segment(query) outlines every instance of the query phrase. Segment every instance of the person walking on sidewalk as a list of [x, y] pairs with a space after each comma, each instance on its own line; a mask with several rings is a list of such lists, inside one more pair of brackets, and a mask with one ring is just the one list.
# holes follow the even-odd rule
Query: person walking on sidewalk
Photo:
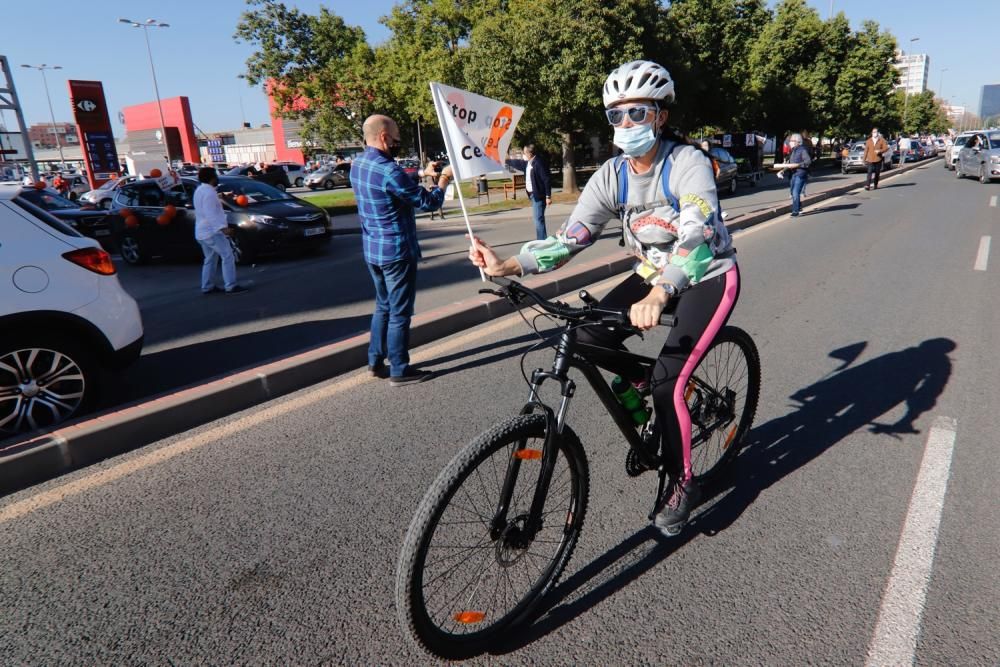
[[536, 240], [545, 240], [547, 236], [544, 216], [546, 207], [551, 204], [551, 186], [548, 168], [535, 153], [535, 148], [533, 144], [527, 144], [522, 149], [523, 159], [510, 159], [505, 162], [509, 167], [525, 173], [525, 187], [527, 196], [532, 205]]
[[865, 143], [865, 149], [863, 158], [867, 168], [866, 184], [865, 189], [868, 190], [877, 189], [880, 175], [883, 165], [883, 156], [889, 149], [888, 143], [880, 134], [878, 128], [873, 128], [870, 136]]
[[[409, 332], [415, 302], [417, 268], [421, 255], [416, 232], [415, 208], [428, 212], [440, 209], [444, 200], [444, 190], [451, 180], [452, 172], [450, 166], [438, 173], [430, 164], [424, 176], [437, 177], [437, 185], [429, 190], [416, 183], [395, 160], [401, 145], [400, 132], [395, 121], [384, 115], [372, 115], [362, 124], [366, 150], [351, 164], [350, 181], [357, 201], [365, 261], [375, 287], [375, 308], [372, 318], [368, 357], [369, 371], [373, 377], [388, 378], [393, 387], [422, 382], [433, 377], [433, 371], [414, 369], [409, 362]], [[388, 358], [389, 368], [384, 367]]]
[[[425, 168], [421, 170], [424, 186], [429, 190], [436, 186], [437, 182], [437, 177], [438, 163], [431, 161]], [[444, 205], [442, 203], [442, 207], [438, 210], [430, 212], [430, 220], [434, 220], [436, 217], [440, 217], [441, 221], [445, 219]]]
[[219, 264], [221, 262], [224, 290], [228, 294], [244, 293], [247, 289], [237, 284], [235, 258], [229, 238], [232, 234], [217, 191], [218, 179], [216, 170], [211, 167], [201, 167], [198, 172], [199, 185], [193, 196], [193, 204], [195, 212], [195, 237], [202, 249], [204, 257], [201, 280], [201, 288], [203, 295], [221, 292], [216, 283]]
[[800, 216], [801, 204], [801, 196], [808, 179], [808, 171], [812, 161], [809, 149], [803, 146], [803, 139], [801, 134], [795, 133], [789, 136], [788, 143], [790, 150], [787, 162], [774, 165], [783, 170], [779, 173], [779, 177], [784, 178], [788, 173], [790, 191], [792, 203], [790, 216], [795, 217]]

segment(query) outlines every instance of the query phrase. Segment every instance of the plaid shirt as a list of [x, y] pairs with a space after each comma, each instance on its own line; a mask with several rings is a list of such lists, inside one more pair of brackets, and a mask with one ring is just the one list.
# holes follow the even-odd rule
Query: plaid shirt
[[381, 266], [404, 259], [419, 260], [421, 255], [416, 233], [415, 208], [430, 212], [440, 208], [444, 200], [444, 192], [436, 186], [429, 191], [420, 186], [391, 158], [369, 145], [361, 155], [354, 160], [351, 168], [350, 179], [357, 203], [362, 232], [364, 255], [368, 263]]

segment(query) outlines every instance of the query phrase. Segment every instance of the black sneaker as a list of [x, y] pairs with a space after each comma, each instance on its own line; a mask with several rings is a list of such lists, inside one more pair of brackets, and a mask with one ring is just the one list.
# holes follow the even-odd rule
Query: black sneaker
[[666, 501], [655, 518], [654, 523], [664, 536], [670, 537], [678, 535], [686, 524], [692, 510], [700, 500], [700, 489], [694, 479], [685, 484], [681, 484], [673, 481], [665, 497]]
[[224, 291], [217, 287], [212, 287], [211, 289], [207, 290], [202, 290], [202, 294], [204, 295], [208, 295], [223, 292], [221, 291]]
[[389, 370], [387, 366], [383, 364], [380, 364], [376, 366], [368, 366], [369, 373], [371, 377], [381, 379], [385, 379], [389, 377]]
[[391, 376], [389, 379], [391, 386], [402, 386], [419, 383], [432, 379], [435, 375], [434, 371], [426, 370], [421, 370], [409, 369], [405, 375], [399, 376]]
[[225, 291], [225, 294], [231, 295], [236, 294], [243, 294], [249, 291], [249, 289], [238, 285], [233, 288]]

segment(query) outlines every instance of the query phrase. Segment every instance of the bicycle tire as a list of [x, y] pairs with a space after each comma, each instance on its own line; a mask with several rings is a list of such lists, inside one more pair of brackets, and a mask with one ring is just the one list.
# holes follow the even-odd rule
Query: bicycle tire
[[[735, 326], [726, 326], [718, 334], [696, 369], [686, 397], [692, 417], [692, 442], [699, 441], [698, 445], [692, 445], [691, 461], [695, 479], [702, 485], [719, 474], [736, 456], [753, 421], [758, 404], [761, 378], [760, 358], [755, 344], [747, 332]], [[723, 427], [700, 431], [698, 423], [707, 421], [725, 411], [718, 406], [710, 407], [695, 405], [700, 397], [698, 386], [708, 386], [720, 397], [732, 392], [732, 417]]]
[[[555, 537], [544, 525], [521, 555], [515, 555], [508, 564], [500, 560], [515, 552], [516, 547], [508, 546], [504, 552], [506, 537], [491, 538], [489, 516], [477, 513], [480, 519], [458, 522], [476, 526], [468, 531], [487, 530], [479, 539], [486, 557], [485, 562], [478, 562], [483, 553], [473, 554], [468, 560], [476, 560], [479, 567], [472, 570], [478, 582], [466, 601], [457, 598], [454, 607], [445, 602], [444, 615], [428, 609], [428, 603], [436, 592], [425, 591], [427, 559], [443, 517], [460, 491], [471, 501], [466, 483], [475, 476], [482, 482], [481, 467], [499, 453], [507, 462], [522, 441], [544, 441], [546, 424], [545, 415], [533, 414], [509, 418], [477, 437], [448, 464], [425, 494], [408, 529], [398, 561], [395, 592], [397, 611], [403, 634], [425, 651], [444, 659], [463, 659], [486, 652], [509, 629], [528, 617], [554, 585], [570, 560], [584, 522], [589, 490], [589, 470], [584, 450], [577, 436], [567, 425], [559, 439], [559, 454], [549, 490], [564, 485], [561, 476], [567, 471], [570, 500], [562, 526], [554, 525], [561, 535], [548, 562], [538, 569], [539, 576], [527, 575], [528, 590], [505, 611], [488, 614], [471, 602], [495, 564], [499, 575], [514, 567], [524, 555], [525, 564], [536, 560], [528, 557], [530, 547], [547, 541], [538, 540], [541, 535]], [[513, 493], [508, 517], [516, 517], [524, 510], [523, 495], [530, 507], [531, 493], [523, 494], [523, 489], [534, 490], [538, 480], [521, 462], [518, 484]], [[551, 501], [547, 495], [544, 514], [557, 514], [563, 507], [548, 511]], [[466, 551], [470, 549], [446, 543], [438, 548]], [[500, 495], [499, 482], [496, 497], [486, 508], [496, 507]], [[439, 574], [428, 579], [429, 586], [447, 575]], [[485, 474], [496, 480], [496, 465]], [[480, 614], [484, 617], [470, 621], [466, 614]], [[489, 605], [496, 600], [498, 590], [494, 587]], [[506, 532], [517, 520], [508, 518]], [[458, 598], [463, 597], [470, 584], [460, 591]], [[506, 580], [513, 586], [511, 575], [506, 573]], [[523, 478], [532, 480], [520, 487]], [[436, 561], [450, 560], [452, 555]]]

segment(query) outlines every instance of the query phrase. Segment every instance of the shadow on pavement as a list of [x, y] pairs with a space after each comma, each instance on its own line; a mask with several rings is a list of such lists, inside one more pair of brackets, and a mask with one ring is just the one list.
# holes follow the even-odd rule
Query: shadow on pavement
[[[503, 654], [518, 650], [579, 617], [637, 579], [700, 534], [712, 537], [733, 524], [764, 490], [817, 457], [849, 435], [863, 429], [899, 439], [902, 434], [916, 434], [915, 419], [932, 408], [950, 378], [952, 364], [948, 354], [956, 348], [955, 342], [946, 338], [934, 338], [898, 352], [889, 353], [856, 366], [851, 366], [868, 345], [864, 341], [831, 352], [829, 356], [844, 363], [821, 379], [789, 397], [798, 405], [792, 412], [756, 427], [749, 433], [742, 452], [724, 476], [702, 488], [704, 501], [680, 536], [666, 539], [651, 525], [641, 529], [583, 567], [556, 587], [538, 610], [531, 625], [524, 626], [509, 640], [493, 648], [492, 653]], [[881, 416], [904, 404], [907, 412], [893, 424], [880, 423]], [[646, 475], [643, 480], [652, 490], [656, 476]], [[635, 511], [647, 512], [646, 506]]]
[[119, 375], [104, 394], [99, 409], [137, 400], [197, 383], [201, 383], [251, 367], [328, 344], [368, 329], [371, 315], [353, 317], [304, 322], [223, 338], [193, 343], [143, 355], [138, 362]]

